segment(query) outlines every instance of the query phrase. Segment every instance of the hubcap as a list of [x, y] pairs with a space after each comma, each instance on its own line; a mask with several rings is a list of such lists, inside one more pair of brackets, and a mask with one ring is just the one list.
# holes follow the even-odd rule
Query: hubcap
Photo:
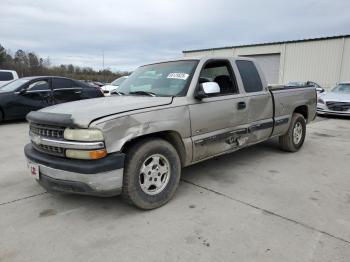
[[302, 138], [303, 132], [303, 128], [301, 123], [299, 122], [297, 122], [294, 127], [293, 132], [293, 141], [295, 145], [299, 144]]
[[162, 192], [167, 185], [169, 181], [170, 175], [170, 166], [169, 162], [166, 157], [160, 154], [154, 154], [147, 158], [143, 163], [140, 169], [139, 176], [139, 183], [143, 192], [150, 195], [154, 195]]

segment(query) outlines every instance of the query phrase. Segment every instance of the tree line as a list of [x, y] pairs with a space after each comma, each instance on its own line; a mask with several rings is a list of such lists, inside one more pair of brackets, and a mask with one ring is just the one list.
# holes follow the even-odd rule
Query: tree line
[[14, 70], [18, 73], [19, 77], [34, 76], [45, 75], [49, 75], [62, 76], [80, 80], [87, 80], [105, 82], [110, 82], [121, 76], [130, 74], [130, 72], [121, 72], [123, 71], [113, 72], [109, 69], [99, 70], [97, 71], [90, 67], [82, 67], [70, 64], [66, 65], [62, 64], [57, 66], [55, 65], [51, 65], [50, 58], [43, 58], [39, 56], [33, 52], [29, 52], [19, 49], [13, 55], [10, 50], [5, 49], [0, 43], [0, 69], [9, 70]]

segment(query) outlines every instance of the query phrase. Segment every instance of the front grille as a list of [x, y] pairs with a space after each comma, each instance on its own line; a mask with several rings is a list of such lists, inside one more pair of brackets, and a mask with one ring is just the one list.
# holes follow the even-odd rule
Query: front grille
[[[63, 139], [64, 135], [64, 127], [60, 127], [41, 124], [35, 123], [30, 123], [30, 130], [31, 136], [37, 136], [50, 139], [59, 140]], [[64, 157], [65, 153], [64, 148], [53, 146], [45, 145], [38, 143], [35, 142], [35, 139], [32, 139], [32, 144], [36, 150], [41, 152], [44, 153], [56, 156]]]
[[64, 152], [64, 148], [52, 146], [44, 145], [40, 144], [40, 145], [33, 143], [32, 144], [36, 150], [40, 151], [40, 152], [56, 156], [64, 157], [65, 156]]
[[30, 132], [36, 135], [37, 135], [48, 138], [54, 138], [63, 139], [64, 133], [64, 129], [66, 128], [53, 126], [39, 124], [35, 123], [31, 123], [30, 126]]
[[328, 108], [329, 109], [333, 111], [348, 111], [350, 108], [350, 103], [348, 102], [341, 102], [329, 101], [327, 102], [326, 103], [326, 104]]

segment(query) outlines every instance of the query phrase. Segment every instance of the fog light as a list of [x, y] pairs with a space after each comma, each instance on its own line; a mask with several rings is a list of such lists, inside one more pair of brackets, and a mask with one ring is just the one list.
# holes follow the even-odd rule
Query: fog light
[[79, 159], [100, 159], [106, 156], [107, 156], [107, 152], [105, 149], [89, 151], [85, 150], [75, 150], [67, 149], [66, 152], [66, 157], [70, 158]]

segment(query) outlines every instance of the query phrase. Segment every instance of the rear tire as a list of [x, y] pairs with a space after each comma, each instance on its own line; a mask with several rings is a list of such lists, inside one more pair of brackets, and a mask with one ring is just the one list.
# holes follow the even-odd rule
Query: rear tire
[[0, 109], [0, 124], [3, 122], [4, 116], [2, 111]]
[[181, 172], [181, 164], [180, 159], [176, 150], [171, 144], [164, 140], [156, 138], [150, 138], [135, 143], [127, 150], [126, 157], [126, 162], [124, 171], [122, 196], [129, 202], [141, 209], [147, 210], [157, 208], [168, 202], [174, 195], [179, 183]]
[[284, 135], [279, 137], [279, 141], [280, 147], [283, 151], [291, 152], [295, 152], [299, 150], [302, 146], [304, 142], [306, 134], [306, 123], [305, 119], [302, 114], [297, 113], [293, 113], [291, 121], [290, 126], [287, 133]]

